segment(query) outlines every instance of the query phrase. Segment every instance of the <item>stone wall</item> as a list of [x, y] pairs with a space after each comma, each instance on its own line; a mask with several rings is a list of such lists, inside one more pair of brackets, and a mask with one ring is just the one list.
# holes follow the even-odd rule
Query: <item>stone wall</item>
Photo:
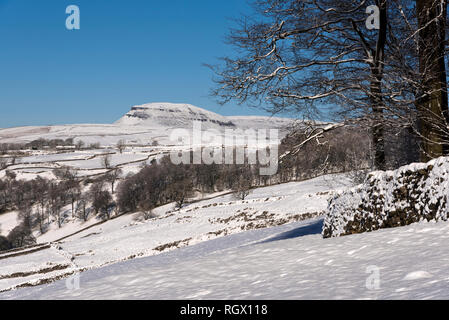
[[393, 171], [381, 171], [370, 173], [364, 183], [355, 188], [338, 193], [329, 200], [328, 208], [323, 227], [322, 236], [326, 238], [372, 231], [383, 228], [388, 228], [402, 226], [424, 220], [431, 221], [448, 220], [448, 210], [447, 199], [449, 195], [449, 158], [442, 157], [426, 163], [412, 164]]

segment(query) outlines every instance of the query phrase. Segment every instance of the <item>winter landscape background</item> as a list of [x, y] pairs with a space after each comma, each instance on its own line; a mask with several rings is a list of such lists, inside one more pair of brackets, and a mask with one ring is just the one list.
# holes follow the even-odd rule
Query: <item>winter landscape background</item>
[[0, 0], [0, 170], [0, 299], [226, 299], [449, 299], [448, 252], [446, 244], [449, 233], [449, 115], [448, 76], [449, 30], [447, 0], [325, 0], [133, 1], [60, 1]]

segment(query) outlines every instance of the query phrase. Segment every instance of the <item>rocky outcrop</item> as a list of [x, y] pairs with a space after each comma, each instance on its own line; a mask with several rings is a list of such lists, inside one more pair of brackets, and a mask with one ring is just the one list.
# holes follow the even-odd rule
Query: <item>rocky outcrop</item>
[[449, 195], [449, 158], [443, 157], [426, 163], [409, 165], [394, 171], [380, 172], [374, 172], [369, 175], [363, 184], [355, 188], [338, 193], [329, 200], [327, 215], [324, 222], [322, 236], [326, 238], [372, 231], [383, 228], [388, 228], [408, 225], [415, 222], [424, 221], [448, 220], [448, 210], [447, 199]]
[[210, 111], [187, 104], [159, 103], [151, 103], [132, 107], [130, 111], [123, 117], [116, 122], [116, 124], [123, 125], [136, 125], [154, 127], [173, 127], [190, 128], [194, 120], [200, 122], [207, 128], [221, 128], [236, 127], [230, 120], [225, 117]]

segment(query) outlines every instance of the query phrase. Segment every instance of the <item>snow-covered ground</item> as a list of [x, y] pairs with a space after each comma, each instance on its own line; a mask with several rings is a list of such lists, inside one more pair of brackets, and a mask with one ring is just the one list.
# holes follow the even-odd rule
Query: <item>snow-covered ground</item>
[[4, 170], [0, 170], [0, 178], [4, 177], [7, 169], [17, 174], [17, 179], [34, 179], [37, 175], [48, 178], [54, 178], [52, 173], [55, 168], [68, 167], [78, 170], [78, 175], [83, 177], [90, 176], [94, 176], [107, 171], [104, 166], [103, 159], [105, 156], [109, 156], [110, 167], [117, 167], [122, 168], [125, 174], [139, 171], [142, 164], [146, 163], [150, 163], [151, 160], [159, 158], [165, 154], [170, 153], [171, 147], [141, 147], [139, 148], [129, 147], [121, 153], [115, 149], [82, 150], [78, 151], [59, 153], [48, 151], [28, 151], [29, 155], [17, 158], [15, 164], [9, 166]]
[[[94, 217], [85, 223], [78, 221], [67, 223], [60, 229], [56, 227], [37, 238], [38, 243], [52, 242], [51, 246], [35, 252], [18, 255], [14, 252], [11, 258], [9, 252], [0, 254], [0, 291], [27, 284], [36, 284], [75, 271], [96, 268], [113, 263], [138, 257], [150, 256], [196, 244], [213, 239], [246, 231], [266, 228], [317, 217], [322, 215], [327, 206], [327, 199], [332, 191], [348, 186], [350, 182], [342, 175], [330, 175], [302, 182], [296, 182], [256, 189], [244, 200], [237, 200], [230, 194], [220, 195], [186, 205], [180, 210], [175, 210], [171, 204], [153, 210], [157, 217], [149, 220], [143, 220], [141, 213], [124, 215], [103, 223]], [[49, 263], [60, 266], [59, 270], [48, 272], [40, 272], [48, 268]], [[57, 242], [61, 238], [90, 226], [85, 230], [77, 233], [61, 241]], [[12, 273], [25, 273], [27, 277], [17, 276], [11, 277]], [[66, 257], [65, 264], [60, 261], [60, 256]], [[53, 261], [55, 254], [58, 259]], [[61, 265], [68, 265], [65, 269]]]
[[[449, 222], [417, 223], [410, 226], [330, 239], [322, 239], [322, 218], [317, 215], [325, 210], [329, 196], [350, 184], [344, 175], [331, 175], [310, 180], [255, 189], [244, 201], [234, 199], [230, 194], [216, 194], [187, 205], [180, 210], [174, 210], [173, 204], [156, 209], [157, 218], [144, 221], [139, 213], [124, 215], [103, 223], [94, 217], [85, 223], [73, 222], [38, 237], [39, 246], [0, 254], [0, 299], [449, 299], [449, 250], [445, 244], [449, 239]], [[0, 216], [3, 229], [12, 229], [14, 212]], [[83, 229], [87, 229], [59, 241], [55, 240]]]
[[295, 223], [273, 228], [250, 231], [213, 240], [159, 255], [127, 261], [81, 273], [78, 278], [64, 279], [48, 285], [11, 291], [0, 294], [0, 299], [219, 299], [449, 299], [449, 251], [446, 244], [449, 239], [449, 222], [422, 223], [400, 228], [379, 230], [375, 232], [328, 239], [324, 239], [320, 236], [322, 220]]

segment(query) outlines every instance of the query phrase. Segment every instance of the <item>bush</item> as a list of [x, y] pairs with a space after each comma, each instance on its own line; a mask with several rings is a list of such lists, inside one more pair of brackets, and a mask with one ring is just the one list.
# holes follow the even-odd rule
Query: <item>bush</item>
[[31, 229], [21, 224], [13, 229], [8, 235], [7, 240], [11, 245], [12, 248], [19, 248], [24, 246], [31, 245], [36, 243], [36, 240], [32, 234], [32, 233]]
[[2, 236], [0, 236], [0, 251], [3, 251], [11, 249], [12, 247], [11, 243], [10, 243], [6, 237]]

